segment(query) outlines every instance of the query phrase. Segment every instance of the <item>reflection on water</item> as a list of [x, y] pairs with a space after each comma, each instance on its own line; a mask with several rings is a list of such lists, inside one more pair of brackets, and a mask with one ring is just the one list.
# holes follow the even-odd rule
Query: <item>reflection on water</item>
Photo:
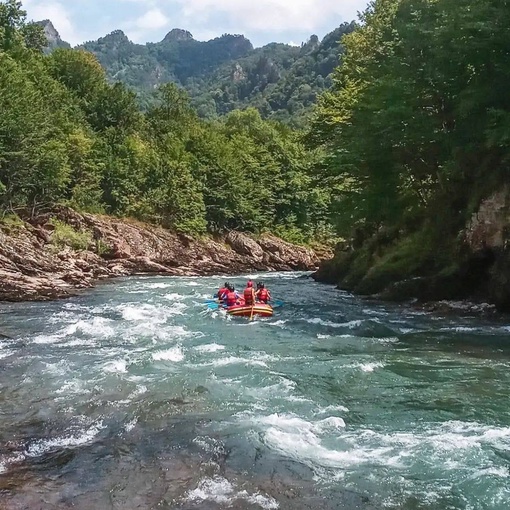
[[[124, 509], [147, 508], [379, 509], [430, 510], [507, 509], [509, 500], [510, 420], [508, 394], [510, 358], [509, 327], [501, 320], [486, 321], [473, 317], [441, 317], [394, 306], [370, 303], [294, 274], [272, 273], [260, 276], [285, 304], [271, 319], [233, 319], [204, 307], [204, 301], [221, 282], [221, 278], [131, 278], [105, 285], [69, 301], [0, 306], [0, 325], [9, 338], [0, 338], [0, 508], [33, 508]], [[240, 288], [247, 276], [233, 279]]]

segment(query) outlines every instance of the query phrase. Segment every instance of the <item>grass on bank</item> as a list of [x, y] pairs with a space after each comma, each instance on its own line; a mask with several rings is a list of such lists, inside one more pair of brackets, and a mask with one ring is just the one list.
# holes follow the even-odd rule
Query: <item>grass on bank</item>
[[51, 244], [58, 250], [68, 247], [77, 251], [87, 250], [93, 242], [93, 238], [92, 233], [88, 230], [76, 230], [70, 225], [54, 218], [49, 222], [54, 228], [51, 239]]

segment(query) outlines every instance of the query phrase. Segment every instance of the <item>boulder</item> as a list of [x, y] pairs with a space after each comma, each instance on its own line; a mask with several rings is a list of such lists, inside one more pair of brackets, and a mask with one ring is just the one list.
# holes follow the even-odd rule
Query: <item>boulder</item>
[[241, 255], [245, 255], [253, 258], [255, 261], [260, 262], [264, 254], [264, 252], [260, 245], [253, 239], [247, 235], [239, 232], [232, 231], [228, 235], [226, 239], [226, 243], [237, 253]]

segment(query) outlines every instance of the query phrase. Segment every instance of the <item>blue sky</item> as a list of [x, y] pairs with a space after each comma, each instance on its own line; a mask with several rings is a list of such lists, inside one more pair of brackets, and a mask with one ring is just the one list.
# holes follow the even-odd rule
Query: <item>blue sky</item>
[[206, 40], [227, 33], [243, 34], [249, 38], [256, 47], [270, 42], [299, 43], [307, 40], [312, 33], [321, 37], [342, 23], [356, 18], [356, 13], [366, 7], [367, 0], [22, 0], [24, 8], [28, 13], [29, 20], [51, 19], [63, 39], [74, 45], [84, 41], [96, 39], [116, 29], [122, 29], [134, 42], [160, 41], [171, 28], [182, 28], [188, 30], [199, 40]]

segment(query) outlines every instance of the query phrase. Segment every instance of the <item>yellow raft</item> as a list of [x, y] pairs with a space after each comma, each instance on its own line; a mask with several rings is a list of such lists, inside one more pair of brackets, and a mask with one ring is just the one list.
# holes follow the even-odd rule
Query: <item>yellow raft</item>
[[234, 305], [226, 308], [227, 314], [235, 316], [251, 317], [256, 315], [264, 317], [271, 317], [273, 314], [273, 309], [270, 305], [262, 303], [257, 303], [253, 306], [249, 305]]

